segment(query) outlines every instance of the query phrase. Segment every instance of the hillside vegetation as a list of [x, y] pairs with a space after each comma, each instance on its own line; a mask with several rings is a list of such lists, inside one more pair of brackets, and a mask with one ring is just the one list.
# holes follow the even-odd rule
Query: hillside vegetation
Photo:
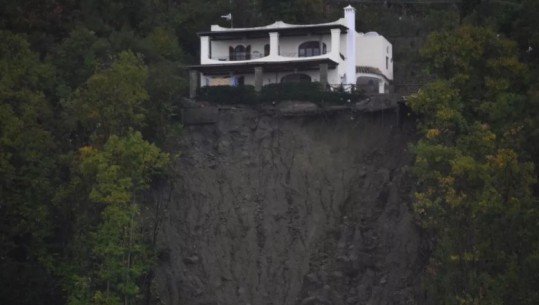
[[[0, 304], [151, 304], [152, 268], [159, 253], [155, 249], [159, 207], [147, 194], [147, 190], [167, 179], [170, 156], [160, 148], [172, 136], [177, 136], [182, 129], [176, 118], [179, 99], [187, 93], [186, 65], [197, 62], [198, 37], [194, 34], [216, 23], [227, 24], [220, 16], [232, 11], [236, 26], [264, 25], [277, 19], [293, 23], [339, 19], [347, 2], [324, 0], [218, 0], [212, 1], [178, 0], [4, 0], [0, 2], [0, 269]], [[539, 161], [539, 3], [535, 0], [464, 0], [455, 4], [415, 4], [410, 1], [357, 1], [359, 30], [377, 30], [396, 42], [396, 61], [404, 64], [396, 74], [400, 83], [412, 76], [402, 71], [414, 70], [414, 81], [434, 80], [408, 99], [411, 109], [419, 115], [420, 141], [415, 145], [417, 189], [414, 204], [417, 220], [432, 241], [432, 256], [424, 277], [426, 300], [432, 304], [539, 304], [539, 215], [536, 165]], [[425, 45], [419, 56], [415, 42]]]

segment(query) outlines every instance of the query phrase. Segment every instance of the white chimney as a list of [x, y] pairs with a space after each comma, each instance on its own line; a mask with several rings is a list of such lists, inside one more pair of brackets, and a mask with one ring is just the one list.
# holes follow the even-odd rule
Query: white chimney
[[346, 46], [345, 74], [346, 72], [345, 84], [350, 85], [350, 84], [355, 85], [356, 83], [356, 36], [355, 19], [356, 9], [350, 5], [344, 8], [344, 17], [348, 28]]

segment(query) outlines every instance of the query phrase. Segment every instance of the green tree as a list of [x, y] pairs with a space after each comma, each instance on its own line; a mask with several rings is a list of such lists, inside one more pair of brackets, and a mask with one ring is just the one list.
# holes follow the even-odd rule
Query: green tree
[[[57, 290], [50, 276], [55, 264], [53, 254], [56, 246], [53, 234], [56, 225], [53, 220], [54, 207], [52, 203], [55, 187], [58, 182], [57, 162], [56, 158], [57, 148], [50, 130], [52, 125], [52, 108], [44, 93], [55, 76], [52, 67], [41, 63], [37, 54], [31, 51], [29, 44], [23, 36], [0, 31], [0, 38], [3, 42], [0, 46], [0, 233], [0, 267], [2, 271], [0, 278], [0, 304], [22, 304], [26, 303], [41, 304], [55, 301]], [[31, 284], [34, 288], [30, 291], [25, 291], [20, 288]]]
[[521, 5], [518, 8], [514, 14], [514, 18], [509, 19], [506, 23], [510, 23], [510, 34], [518, 43], [523, 56], [531, 65], [536, 70], [535, 77], [537, 77], [539, 70], [539, 20], [537, 12], [539, 12], [539, 2], [532, 0], [523, 0]]
[[[152, 260], [152, 252], [145, 241], [140, 215], [141, 192], [148, 189], [153, 178], [163, 173], [168, 161], [168, 155], [160, 151], [156, 146], [145, 141], [139, 132], [129, 131], [125, 137], [111, 136], [101, 150], [87, 145], [79, 150], [80, 158], [79, 169], [82, 180], [89, 184], [88, 200], [101, 207], [101, 216], [96, 227], [80, 237], [87, 243], [83, 267], [70, 267], [70, 280], [66, 282], [69, 304], [136, 304], [141, 297], [140, 278], [149, 270]], [[82, 254], [74, 249], [78, 256]]]
[[280, 20], [291, 23], [312, 23], [322, 21], [324, 14], [324, 1], [320, 0], [309, 1], [307, 0], [279, 0], [277, 1], [261, 0], [261, 7], [264, 14], [264, 20], [267, 22], [273, 22], [277, 20]]
[[[155, 138], [166, 131], [173, 115], [174, 103], [185, 89], [183, 65], [186, 59], [178, 40], [196, 39], [188, 29], [194, 24], [207, 26], [209, 19], [199, 18], [210, 15], [215, 21], [222, 12], [193, 1], [73, 1], [69, 0], [23, 1], [6, 0], [0, 3], [0, 171], [0, 245], [0, 265], [3, 271], [0, 277], [0, 304], [63, 304], [66, 297], [73, 304], [104, 303], [117, 300], [123, 303], [133, 303], [140, 293], [138, 277], [152, 266], [147, 258], [151, 252], [145, 245], [139, 209], [145, 202], [138, 197], [145, 182], [133, 178], [129, 184], [123, 175], [130, 174], [111, 166], [98, 172], [82, 172], [80, 146], [93, 145], [98, 153], [113, 138], [152, 150], [133, 129], [142, 130]], [[115, 194], [108, 197], [129, 198], [127, 203], [105, 203], [105, 194], [110, 190]], [[123, 164], [142, 171], [130, 175], [143, 175], [141, 166], [151, 166], [143, 161], [136, 164]], [[183, 9], [188, 2], [198, 8], [199, 16]], [[104, 183], [115, 172], [118, 186]], [[113, 270], [119, 260], [123, 263], [121, 271]], [[138, 55], [126, 50], [133, 50], [144, 55], [146, 62]], [[61, 290], [60, 283], [67, 289], [65, 295]], [[127, 141], [138, 137], [143, 142]], [[107, 292], [107, 281], [112, 288]]]
[[75, 89], [82, 85], [95, 71], [99, 62], [105, 60], [110, 52], [110, 45], [106, 39], [97, 37], [95, 33], [82, 26], [74, 29], [70, 32], [68, 37], [63, 40], [60, 45], [51, 50], [50, 61], [57, 68], [59, 75], [58, 94], [61, 98], [65, 98]]
[[121, 52], [109, 67], [104, 67], [94, 74], [64, 102], [67, 120], [72, 120], [73, 128], [80, 127], [79, 134], [81, 143], [84, 144], [85, 139], [90, 136], [99, 143], [103, 143], [111, 134], [123, 135], [131, 128], [141, 128], [145, 123], [145, 111], [143, 104], [149, 97], [146, 88], [146, 83], [148, 75], [147, 69], [140, 57], [130, 52]]
[[465, 26], [452, 31], [432, 34], [422, 54], [430, 61], [430, 71], [439, 76], [438, 80], [425, 86], [419, 93], [410, 99], [410, 107], [421, 116], [419, 127], [423, 137], [415, 147], [416, 155], [415, 169], [420, 183], [414, 206], [419, 222], [435, 234], [437, 244], [430, 262], [426, 281], [433, 302], [437, 304], [536, 304], [539, 300], [539, 295], [531, 288], [539, 284], [537, 255], [539, 246], [537, 217], [539, 213], [533, 191], [536, 182], [533, 164], [526, 153], [527, 140], [525, 136], [531, 127], [528, 123], [535, 114], [529, 112], [532, 103], [527, 94], [527, 68], [518, 59], [518, 53], [514, 43], [485, 28]]
[[183, 67], [182, 62], [185, 62], [185, 55], [179, 44], [178, 40], [172, 30], [158, 27], [149, 33], [145, 39], [146, 45], [145, 58], [149, 59], [151, 63], [148, 67], [148, 71], [149, 75], [147, 83], [149, 98], [145, 106], [147, 110], [147, 119], [153, 123], [145, 129], [145, 134], [151, 134], [156, 140], [162, 140], [164, 135], [167, 134], [174, 119], [178, 114], [177, 105], [180, 98], [186, 94], [188, 87], [186, 77], [187, 73]]

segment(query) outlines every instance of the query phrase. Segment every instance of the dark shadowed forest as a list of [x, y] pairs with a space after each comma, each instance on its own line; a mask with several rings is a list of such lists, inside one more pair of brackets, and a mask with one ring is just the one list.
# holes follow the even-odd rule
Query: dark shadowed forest
[[159, 221], [157, 204], [148, 191], [178, 174], [188, 178], [190, 174], [170, 171], [170, 162], [182, 152], [165, 150], [168, 139], [181, 136], [182, 126], [178, 120], [179, 102], [188, 93], [187, 66], [198, 63], [199, 42], [196, 32], [209, 29], [210, 24], [229, 25], [221, 16], [232, 12], [235, 26], [257, 26], [280, 20], [291, 23], [311, 23], [335, 20], [342, 15], [342, 8], [350, 3], [358, 9], [357, 30], [379, 32], [395, 45], [396, 84], [421, 84], [421, 89], [407, 98], [408, 106], [417, 118], [418, 142], [411, 146], [415, 156], [413, 207], [415, 218], [430, 246], [428, 263], [422, 274], [422, 301], [434, 305], [539, 305], [539, 210], [537, 176], [539, 160], [539, 0], [390, 1], [265, 0], [1, 0], [0, 9], [0, 304], [13, 305], [64, 304], [75, 305], [158, 304], [152, 296], [156, 287], [152, 269], [161, 254], [156, 244]]

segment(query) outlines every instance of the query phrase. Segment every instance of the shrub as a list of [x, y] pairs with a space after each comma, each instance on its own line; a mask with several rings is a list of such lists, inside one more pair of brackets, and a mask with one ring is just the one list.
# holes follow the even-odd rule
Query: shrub
[[286, 83], [270, 84], [263, 87], [261, 91], [256, 93], [253, 86], [239, 86], [235, 87], [229, 86], [219, 86], [203, 87], [198, 90], [198, 97], [199, 99], [220, 104], [250, 104], [280, 102], [288, 100], [301, 101], [308, 101], [320, 104], [343, 104], [349, 102], [356, 102], [363, 96], [362, 92], [353, 90], [349, 93], [343, 89], [339, 90], [327, 91], [322, 90], [320, 83], [314, 82], [309, 83]]
[[257, 103], [257, 97], [253, 86], [244, 85], [246, 86], [206, 86], [198, 89], [198, 93], [197, 95], [199, 99], [204, 100], [210, 102], [222, 104], [250, 104]]

